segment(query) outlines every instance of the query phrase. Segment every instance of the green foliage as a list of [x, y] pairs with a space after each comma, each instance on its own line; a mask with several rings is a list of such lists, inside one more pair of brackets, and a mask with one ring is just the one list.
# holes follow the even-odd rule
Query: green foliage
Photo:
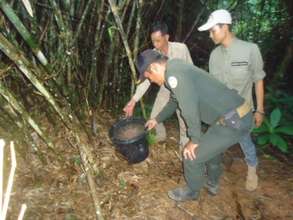
[[264, 50], [270, 50], [272, 47], [265, 47], [267, 39], [272, 38], [272, 32], [280, 27], [286, 23], [290, 19], [282, 1], [253, 0], [250, 0], [238, 5], [233, 13], [233, 20], [234, 18], [233, 27], [233, 31], [242, 39], [258, 43], [261, 48], [264, 48]]
[[110, 26], [107, 30], [109, 37], [112, 43], [114, 36], [114, 31], [118, 31], [118, 28], [115, 26]]
[[77, 155], [73, 157], [72, 160], [75, 165], [80, 166], [81, 164], [81, 159], [79, 155]]
[[147, 136], [147, 140], [150, 146], [151, 145], [152, 145], [156, 143], [156, 136], [154, 132], [153, 131], [149, 131]]
[[119, 181], [119, 188], [122, 190], [126, 189], [127, 185], [127, 183], [122, 177]]
[[[144, 107], [146, 112], [147, 118], [149, 118], [152, 110], [153, 104], [151, 103], [152, 104], [148, 103], [145, 103]], [[138, 102], [136, 105], [136, 107], [134, 113], [135, 116], [142, 116], [142, 112], [140, 103]]]
[[279, 108], [275, 108], [271, 113], [269, 118], [265, 118], [264, 122], [260, 127], [253, 130], [253, 133], [257, 135], [257, 144], [264, 146], [266, 146], [270, 144], [276, 147], [284, 153], [288, 153], [288, 145], [286, 141], [286, 137], [289, 136], [293, 136], [293, 124], [287, 125], [281, 123], [282, 114]]
[[266, 103], [266, 107], [271, 110], [272, 109], [279, 108], [283, 109], [283, 115], [282, 119], [285, 120], [293, 120], [293, 96], [291, 96], [287, 93], [281, 90], [275, 89], [271, 88], [273, 87], [268, 86], [266, 89], [266, 98], [265, 96]]

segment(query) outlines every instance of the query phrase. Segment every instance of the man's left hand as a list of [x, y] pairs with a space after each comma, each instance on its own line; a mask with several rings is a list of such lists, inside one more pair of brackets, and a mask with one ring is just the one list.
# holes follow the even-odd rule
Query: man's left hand
[[198, 144], [195, 144], [190, 141], [185, 145], [183, 152], [183, 155], [185, 159], [189, 159], [192, 160], [196, 159], [196, 155]]
[[264, 119], [264, 114], [261, 113], [256, 111], [254, 114], [254, 116], [255, 124], [257, 128], [260, 127]]

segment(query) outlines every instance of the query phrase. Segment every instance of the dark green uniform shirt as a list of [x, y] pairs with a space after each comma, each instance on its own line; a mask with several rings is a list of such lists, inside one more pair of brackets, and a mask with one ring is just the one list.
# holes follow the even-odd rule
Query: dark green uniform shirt
[[187, 125], [187, 132], [193, 143], [198, 143], [201, 135], [201, 121], [202, 121], [208, 124], [214, 124], [222, 115], [230, 110], [234, 109], [243, 103], [244, 99], [238, 95], [236, 90], [230, 89], [220, 82], [212, 77], [203, 70], [193, 65], [184, 62], [178, 59], [172, 59], [167, 62], [167, 66], [165, 74], [166, 83], [165, 84], [167, 88], [171, 90], [171, 96], [168, 103], [156, 118], [157, 122], [160, 123], [172, 115], [178, 106]]

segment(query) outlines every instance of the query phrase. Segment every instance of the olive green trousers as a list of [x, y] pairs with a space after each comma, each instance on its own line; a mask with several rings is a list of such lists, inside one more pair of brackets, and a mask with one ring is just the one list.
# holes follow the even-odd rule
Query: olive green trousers
[[220, 177], [222, 173], [222, 163], [221, 165], [222, 157], [222, 153], [231, 146], [239, 142], [242, 138], [245, 135], [251, 130], [253, 122], [252, 113], [250, 112], [240, 120], [241, 122], [240, 128], [238, 129], [216, 124], [210, 126], [206, 133], [202, 135], [199, 141], [199, 144], [196, 150], [196, 159], [192, 160], [188, 159], [184, 159], [183, 163], [184, 165], [184, 176], [188, 186], [191, 190], [198, 191], [203, 187], [207, 180], [214, 184], [218, 184]]

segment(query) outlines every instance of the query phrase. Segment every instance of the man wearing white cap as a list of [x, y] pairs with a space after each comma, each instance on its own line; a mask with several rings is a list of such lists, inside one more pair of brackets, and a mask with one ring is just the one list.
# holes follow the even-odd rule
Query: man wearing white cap
[[[198, 28], [199, 31], [209, 31], [210, 37], [217, 46], [211, 53], [209, 61], [209, 71], [211, 75], [229, 87], [229, 88], [237, 90], [240, 95], [250, 104], [252, 109], [255, 109], [254, 114], [255, 125], [258, 127], [262, 124], [264, 117], [264, 87], [263, 78], [265, 77], [265, 73], [263, 70], [263, 62], [261, 54], [257, 45], [249, 42], [243, 41], [235, 37], [233, 33], [229, 30], [232, 23], [232, 19], [230, 13], [226, 10], [221, 9], [213, 12], [206, 23]], [[246, 189], [252, 191], [256, 189], [258, 184], [258, 177], [256, 172], [257, 160], [255, 146], [251, 139], [250, 133], [247, 133], [243, 139], [239, 142], [245, 157], [246, 162], [248, 166], [248, 170], [246, 182]], [[256, 108], [254, 108], [252, 95], [253, 85], [255, 89], [256, 103]]]

